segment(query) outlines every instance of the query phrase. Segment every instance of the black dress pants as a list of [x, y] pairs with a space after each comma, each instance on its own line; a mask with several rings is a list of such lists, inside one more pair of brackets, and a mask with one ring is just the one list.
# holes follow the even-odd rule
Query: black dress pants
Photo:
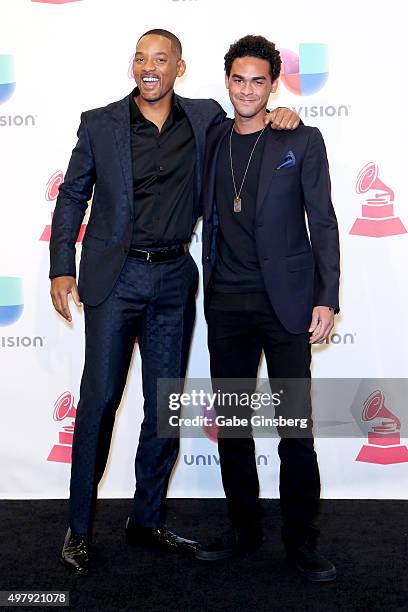
[[[265, 293], [241, 294], [213, 293], [210, 297], [207, 316], [211, 374], [214, 393], [218, 390], [230, 392], [234, 390], [253, 392], [262, 350], [265, 354], [269, 378], [293, 378], [304, 379], [307, 386], [310, 382], [311, 349], [308, 332], [300, 334], [291, 334], [282, 326]], [[315, 542], [319, 533], [315, 523], [318, 515], [320, 494], [320, 477], [313, 439], [310, 428], [306, 437], [286, 436], [278, 429], [281, 438], [278, 449], [280, 460], [280, 501], [283, 525], [282, 534], [286, 548], [296, 547], [306, 541]], [[225, 491], [229, 516], [236, 529], [246, 532], [259, 529], [261, 514], [259, 499], [259, 484], [257, 472], [254, 441], [250, 429], [246, 432], [240, 431], [243, 437], [219, 436], [218, 444], [223, 485]], [[307, 416], [311, 424], [311, 411], [310, 394], [303, 395], [302, 416]], [[225, 408], [216, 407], [218, 413], [225, 413]]]
[[195, 316], [195, 297], [198, 281], [198, 268], [189, 252], [177, 259], [159, 263], [151, 263], [128, 257], [111, 295], [97, 307], [85, 306], [85, 322], [86, 338], [85, 363], [76, 420], [73, 445], [70, 492], [70, 526], [73, 532], [85, 534], [91, 531], [99, 483], [104, 473], [108, 458], [116, 414], [126, 382], [136, 336], [141, 354], [144, 403], [143, 408], [144, 414], [135, 461], [136, 490], [130, 515], [137, 523], [146, 527], [159, 527], [165, 522], [165, 500], [169, 479], [178, 454], [179, 439], [158, 436], [158, 420], [160, 413], [167, 417], [167, 404], [158, 402], [158, 380], [163, 379], [182, 379], [185, 375]]

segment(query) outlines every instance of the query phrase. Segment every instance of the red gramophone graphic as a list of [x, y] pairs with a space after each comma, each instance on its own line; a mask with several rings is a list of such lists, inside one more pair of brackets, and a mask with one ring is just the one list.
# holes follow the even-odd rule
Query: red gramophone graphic
[[400, 444], [400, 434], [401, 424], [399, 420], [384, 404], [384, 394], [379, 390], [375, 390], [364, 402], [362, 414], [362, 421], [371, 422], [371, 431], [368, 432], [368, 443], [362, 447], [355, 461], [357, 461], [380, 464], [393, 464], [397, 463], [408, 462], [408, 448]]
[[[47, 183], [46, 187], [45, 196], [45, 200], [48, 202], [53, 202], [57, 199], [60, 185], [64, 182], [64, 176], [62, 171], [56, 171], [50, 178]], [[40, 241], [45, 241], [49, 243], [51, 234], [51, 225], [46, 225], [40, 237]], [[82, 242], [83, 237], [86, 229], [86, 224], [82, 224], [78, 235], [77, 242]], [[53, 215], [53, 211], [51, 217], [51, 219]]]
[[46, 461], [51, 461], [65, 463], [71, 463], [72, 453], [73, 434], [74, 430], [76, 414], [76, 409], [74, 405], [74, 396], [68, 391], [58, 397], [55, 403], [53, 418], [56, 421], [62, 421], [65, 419], [72, 419], [70, 424], [63, 427], [59, 434], [59, 444], [54, 445]]
[[128, 69], [128, 78], [132, 80], [134, 80], [133, 67], [134, 60], [135, 56], [135, 54], [133, 53], [130, 59]]
[[48, 4], [65, 4], [78, 1], [79, 0], [30, 0], [33, 2]]
[[209, 403], [205, 402], [201, 407], [202, 408], [201, 412], [203, 416], [207, 419], [207, 423], [201, 427], [204, 433], [211, 441], [216, 442], [218, 441], [218, 430], [219, 428], [216, 422], [216, 412], [214, 407], [210, 408]]
[[362, 205], [362, 216], [356, 220], [350, 231], [350, 234], [373, 237], [383, 237], [408, 233], [400, 218], [394, 216], [394, 192], [378, 178], [378, 167], [374, 162], [370, 162], [361, 170], [358, 176], [356, 186], [356, 192], [360, 194], [367, 194], [367, 198]]

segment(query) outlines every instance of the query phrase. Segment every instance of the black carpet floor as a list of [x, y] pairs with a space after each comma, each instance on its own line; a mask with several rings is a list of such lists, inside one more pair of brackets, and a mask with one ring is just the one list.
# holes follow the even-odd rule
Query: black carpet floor
[[[57, 561], [66, 529], [67, 502], [63, 500], [10, 501], [2, 500], [0, 504], [1, 535], [0, 590], [62, 590], [70, 592], [70, 609], [82, 611], [219, 611], [271, 611], [275, 610], [302, 611], [408, 611], [408, 505], [406, 501], [325, 500], [322, 504], [320, 549], [337, 565], [338, 577], [334, 583], [310, 583], [296, 573], [286, 563], [280, 537], [280, 522], [278, 500], [264, 501], [266, 541], [263, 547], [246, 558], [209, 563], [197, 561], [191, 557], [127, 547], [124, 537], [124, 526], [131, 500], [103, 500], [99, 502], [94, 534], [94, 558], [91, 572], [85, 578], [72, 575]], [[225, 526], [224, 500], [179, 500], [168, 501], [168, 524], [182, 535], [205, 539], [209, 532], [221, 532]]]

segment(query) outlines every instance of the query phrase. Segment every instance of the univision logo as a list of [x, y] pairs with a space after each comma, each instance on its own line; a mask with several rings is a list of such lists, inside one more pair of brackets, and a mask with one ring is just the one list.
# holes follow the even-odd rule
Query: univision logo
[[[188, 466], [209, 466], [213, 465], [218, 466], [220, 465], [220, 459], [218, 454], [196, 454], [193, 453], [189, 454], [183, 454], [183, 460], [184, 464]], [[261, 454], [256, 456], [256, 466], [267, 466], [270, 464], [268, 456]]]
[[4, 54], [0, 54], [0, 103], [7, 101], [12, 95], [16, 87], [14, 58], [12, 55]]
[[22, 284], [22, 279], [18, 277], [0, 277], [0, 326], [7, 326], [16, 322], [21, 316], [24, 308]]
[[282, 66], [280, 78], [288, 90], [297, 95], [311, 95], [323, 88], [328, 78], [328, 48], [326, 44], [318, 43], [299, 43], [299, 54], [284, 48], [279, 49], [282, 61]]
[[348, 344], [354, 345], [356, 337], [356, 333], [346, 333], [344, 334], [334, 333], [332, 334], [326, 338], [324, 342], [327, 344], [332, 344], [336, 345], [341, 344], [347, 345]]

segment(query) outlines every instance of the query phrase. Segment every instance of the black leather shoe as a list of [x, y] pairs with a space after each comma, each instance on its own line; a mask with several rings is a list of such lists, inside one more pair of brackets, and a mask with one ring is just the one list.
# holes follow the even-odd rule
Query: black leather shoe
[[89, 566], [90, 546], [88, 536], [74, 533], [69, 528], [68, 530], [65, 539], [61, 555], [61, 561], [67, 566], [78, 574], [85, 574], [87, 571]]
[[263, 534], [262, 529], [257, 529], [256, 531], [250, 532], [244, 534], [231, 528], [218, 537], [211, 543], [198, 549], [195, 554], [196, 559], [204, 561], [214, 561], [228, 558], [234, 556], [244, 555], [257, 549], [263, 544]]
[[313, 545], [306, 543], [295, 549], [288, 549], [287, 552], [289, 562], [304, 576], [311, 581], [320, 582], [333, 581], [336, 577], [336, 567], [320, 553]]
[[140, 546], [157, 549], [177, 552], [190, 553], [194, 553], [199, 546], [198, 542], [186, 539], [179, 536], [171, 531], [165, 526], [157, 528], [148, 528], [140, 525], [129, 517], [126, 524], [126, 540], [129, 545]]

